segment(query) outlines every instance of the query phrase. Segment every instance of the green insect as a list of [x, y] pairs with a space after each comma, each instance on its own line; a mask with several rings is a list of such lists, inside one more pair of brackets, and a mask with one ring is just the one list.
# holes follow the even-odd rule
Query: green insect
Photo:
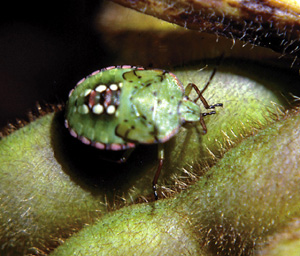
[[[202, 92], [197, 86], [191, 83], [185, 88], [175, 75], [167, 71], [158, 69], [146, 69], [139, 67], [126, 65], [108, 67], [95, 72], [78, 82], [76, 87], [70, 92], [65, 115], [65, 125], [69, 130], [71, 135], [77, 138], [82, 142], [102, 150], [111, 150], [115, 151], [126, 150], [124, 156], [119, 162], [124, 162], [137, 144], [158, 144], [158, 154], [159, 164], [153, 180], [154, 199], [158, 199], [156, 186], [164, 159], [164, 149], [163, 144], [175, 135], [184, 124], [200, 122], [205, 134], [207, 130], [203, 117], [207, 115], [215, 114], [215, 111], [201, 114], [200, 107], [196, 103], [199, 98], [207, 110], [224, 105], [221, 103], [209, 105], [202, 95], [208, 86], [215, 73], [215, 69]], [[199, 96], [194, 100], [190, 100], [188, 96], [193, 88]]]

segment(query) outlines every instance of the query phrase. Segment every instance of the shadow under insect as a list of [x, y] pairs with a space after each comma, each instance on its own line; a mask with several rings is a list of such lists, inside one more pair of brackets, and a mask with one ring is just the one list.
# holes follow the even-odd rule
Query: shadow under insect
[[131, 155], [125, 163], [118, 163], [126, 151], [101, 150], [84, 144], [71, 136], [68, 131], [63, 125], [64, 121], [64, 117], [63, 112], [58, 112], [53, 120], [51, 133], [52, 141], [52, 145], [56, 159], [61, 165], [64, 171], [69, 175], [72, 180], [84, 189], [89, 191], [93, 194], [98, 195], [104, 194], [108, 199], [113, 198], [117, 195], [127, 198], [129, 191], [132, 197], [135, 194], [141, 194], [145, 195], [150, 194], [152, 190], [150, 185], [152, 181], [157, 163], [157, 145], [139, 145], [137, 149], [133, 151]]

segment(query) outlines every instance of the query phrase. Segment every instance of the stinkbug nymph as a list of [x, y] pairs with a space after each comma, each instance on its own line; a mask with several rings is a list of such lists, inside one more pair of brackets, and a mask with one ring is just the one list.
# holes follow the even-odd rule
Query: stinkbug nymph
[[[189, 83], [185, 89], [180, 81], [173, 73], [158, 69], [145, 69], [141, 67], [124, 65], [108, 67], [94, 72], [78, 82], [76, 87], [70, 92], [65, 115], [65, 125], [69, 130], [71, 135], [77, 138], [82, 142], [102, 150], [128, 150], [120, 161], [124, 162], [133, 148], [138, 144], [158, 144], [158, 154], [159, 164], [153, 180], [154, 199], [158, 198], [156, 186], [164, 159], [164, 149], [163, 144], [175, 135], [184, 124], [200, 122], [206, 134], [207, 130], [203, 117], [207, 115], [215, 114], [215, 111], [201, 113], [200, 107], [195, 103], [200, 99], [207, 110], [224, 105], [220, 103], [210, 106], [202, 95], [208, 86], [215, 73], [215, 69], [203, 90], [201, 92], [195, 84]], [[188, 97], [193, 88], [199, 96], [193, 100]]]

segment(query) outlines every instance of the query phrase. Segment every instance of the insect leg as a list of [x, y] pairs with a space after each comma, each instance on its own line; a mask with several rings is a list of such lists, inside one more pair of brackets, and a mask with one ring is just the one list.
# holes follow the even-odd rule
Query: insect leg
[[[188, 96], [193, 88], [199, 96], [194, 100], [195, 103], [200, 99], [202, 103], [206, 109], [213, 109], [216, 107], [222, 107], [223, 105], [222, 103], [212, 104], [214, 105], [209, 105], [205, 98], [203, 96], [204, 91], [208, 88], [208, 86], [213, 78], [216, 72], [216, 68], [215, 67], [208, 81], [202, 90], [201, 92], [198, 87], [195, 84], [191, 83], [190, 82], [186, 88], [186, 96]], [[209, 115], [216, 114], [215, 110], [207, 113], [202, 113], [200, 117], [200, 123], [203, 129], [204, 134], [208, 133], [207, 132], [207, 128], [204, 120], [203, 117]]]
[[201, 114], [200, 119], [200, 123], [203, 129], [203, 134], [206, 134], [207, 132], [207, 128], [205, 122], [203, 118], [203, 116], [205, 115]]
[[132, 148], [127, 150], [126, 150], [122, 157], [118, 160], [118, 163], [125, 163], [131, 154], [134, 150], [136, 148]]
[[209, 106], [207, 102], [202, 95], [208, 87], [216, 73], [216, 72], [217, 69], [215, 67], [209, 79], [206, 84], [202, 90], [202, 91], [199, 90], [197, 86], [194, 85], [193, 87], [196, 91], [198, 95], [198, 96], [194, 101], [194, 102], [198, 102], [199, 97], [206, 109], [209, 109]]
[[158, 200], [157, 189], [156, 187], [159, 176], [163, 165], [164, 157], [164, 148], [163, 144], [158, 144], [158, 156], [159, 164], [157, 169], [152, 183], [153, 189], [155, 200]]
[[204, 98], [202, 94], [203, 94], [203, 93], [206, 88], [204, 88], [201, 92], [195, 84], [191, 83], [189, 83], [186, 89], [187, 92], [187, 89], [190, 94], [191, 90], [192, 89], [193, 89], [197, 92], [198, 96], [194, 101], [195, 102], [197, 102], [199, 98], [200, 99], [206, 109], [214, 109], [216, 107], [223, 106], [223, 104], [222, 103], [212, 104], [214, 105], [209, 105], [205, 98]]
[[222, 103], [218, 103], [213, 105], [209, 105], [205, 98], [204, 99], [203, 94], [208, 87], [216, 73], [216, 69], [215, 67], [208, 81], [204, 87], [201, 91], [199, 89], [195, 84], [191, 83], [189, 83], [186, 89], [186, 94], [189, 95], [189, 92], [190, 94], [192, 88], [195, 90], [198, 95], [198, 97], [193, 101], [196, 102], [200, 99], [206, 109], [213, 109], [218, 106], [223, 106], [223, 104]]
[[213, 111], [206, 113], [202, 113], [200, 117], [200, 123], [203, 129], [203, 133], [206, 134], [207, 132], [207, 128], [203, 117], [209, 115], [216, 114], [216, 112], [214, 111]]

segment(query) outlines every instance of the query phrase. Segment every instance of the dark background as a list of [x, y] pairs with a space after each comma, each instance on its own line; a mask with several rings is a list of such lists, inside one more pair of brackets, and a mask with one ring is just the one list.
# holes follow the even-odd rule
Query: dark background
[[37, 102], [42, 103], [60, 103], [66, 101], [69, 90], [83, 77], [95, 69], [99, 69], [107, 56], [101, 46], [101, 36], [95, 32], [93, 24], [96, 15], [101, 9], [101, 1], [66, 0], [68, 1], [38, 1], [19, 3], [14, 1], [3, 4], [0, 15], [0, 129], [9, 122], [15, 123], [16, 118], [26, 120], [27, 113], [35, 108]]

